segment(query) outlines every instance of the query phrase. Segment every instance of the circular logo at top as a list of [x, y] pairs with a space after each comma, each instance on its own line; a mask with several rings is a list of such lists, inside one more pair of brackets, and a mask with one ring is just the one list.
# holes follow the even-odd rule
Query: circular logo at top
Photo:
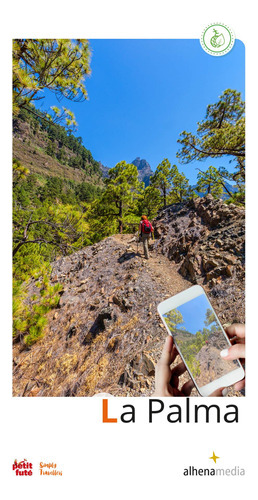
[[206, 26], [202, 33], [200, 41], [202, 48], [209, 54], [215, 56], [221, 56], [227, 54], [232, 48], [234, 44], [235, 40], [235, 36], [233, 32], [229, 27], [222, 23], [213, 23]]

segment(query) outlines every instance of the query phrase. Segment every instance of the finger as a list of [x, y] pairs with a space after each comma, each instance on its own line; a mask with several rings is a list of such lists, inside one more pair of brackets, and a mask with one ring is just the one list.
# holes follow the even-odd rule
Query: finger
[[225, 328], [225, 330], [229, 337], [232, 337], [236, 336], [240, 338], [245, 338], [245, 325], [241, 324], [233, 324]]
[[160, 359], [156, 365], [155, 374], [155, 383], [156, 393], [162, 395], [166, 394], [168, 391], [168, 387], [171, 377], [171, 372], [170, 367], [171, 361], [171, 357], [173, 345], [173, 340], [171, 336], [168, 336], [165, 341]]
[[226, 349], [222, 350], [220, 353], [221, 357], [226, 360], [235, 360], [241, 358], [245, 358], [245, 344], [236, 344]]
[[179, 353], [175, 344], [173, 340], [173, 350], [175, 350], [175, 352], [178, 356]]
[[186, 370], [186, 367], [184, 363], [182, 362], [177, 365], [177, 366], [173, 368], [171, 372], [172, 374], [172, 376], [178, 376], [178, 377], [183, 374]]
[[178, 389], [173, 388], [173, 396], [176, 397], [185, 397], [185, 395]]
[[170, 384], [174, 390], [174, 388], [177, 389], [178, 389], [179, 383], [179, 377], [175, 375], [171, 377]]
[[190, 395], [193, 388], [194, 388], [194, 384], [192, 380], [187, 381], [184, 385], [183, 385], [181, 389], [182, 393], [186, 396], [189, 396]]
[[179, 354], [175, 346], [176, 345], [173, 345], [171, 357], [171, 364], [172, 364], [178, 355]]
[[234, 387], [235, 390], [238, 391], [242, 390], [245, 386], [245, 379], [244, 379], [240, 381], [235, 384]]
[[211, 394], [210, 395], [209, 397], [223, 397], [227, 396], [228, 392], [228, 390], [229, 389], [221, 387], [223, 388], [220, 388], [216, 390]]
[[173, 344], [173, 339], [171, 336], [167, 336], [165, 342], [159, 362], [160, 365], [164, 365], [169, 366], [171, 363], [171, 359]]

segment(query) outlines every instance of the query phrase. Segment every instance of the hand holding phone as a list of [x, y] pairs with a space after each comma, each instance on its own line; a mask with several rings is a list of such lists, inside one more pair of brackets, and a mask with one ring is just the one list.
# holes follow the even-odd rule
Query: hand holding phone
[[227, 353], [231, 346], [230, 342], [224, 331], [202, 287], [196, 285], [175, 296], [170, 298], [158, 305], [158, 311], [165, 326], [169, 334], [172, 335], [177, 350], [182, 358], [194, 384], [201, 395], [206, 396], [214, 395], [214, 391], [232, 385], [236, 383], [244, 378], [244, 371], [238, 359], [233, 355], [226, 360], [227, 356], [223, 358], [220, 353]]
[[[244, 367], [245, 365], [245, 325], [241, 324], [233, 324], [225, 328], [225, 331], [229, 338], [231, 343], [231, 347], [220, 353], [224, 360], [232, 360], [239, 359]], [[234, 385], [234, 390], [238, 391], [242, 390], [245, 386], [245, 379], [241, 380]]]
[[186, 370], [184, 363], [180, 363], [175, 367], [171, 370], [170, 366], [175, 360], [178, 354], [178, 353], [173, 342], [173, 338], [170, 336], [166, 338], [161, 357], [156, 367], [155, 374], [155, 391], [153, 396], [163, 396], [161, 397], [173, 396], [177, 397], [190, 395], [194, 384], [192, 380], [190, 380], [184, 384], [180, 391], [178, 387], [179, 383], [179, 376], [183, 374]]
[[[155, 375], [155, 391], [152, 396], [155, 397], [189, 397], [195, 385], [191, 379], [182, 385], [181, 389], [179, 389], [180, 376], [186, 371], [186, 365], [182, 362], [171, 369], [171, 365], [175, 360], [178, 354], [178, 352], [174, 344], [172, 336], [168, 336], [165, 341], [160, 359], [156, 366]], [[221, 387], [209, 395], [213, 397], [224, 396], [227, 394], [227, 389]]]

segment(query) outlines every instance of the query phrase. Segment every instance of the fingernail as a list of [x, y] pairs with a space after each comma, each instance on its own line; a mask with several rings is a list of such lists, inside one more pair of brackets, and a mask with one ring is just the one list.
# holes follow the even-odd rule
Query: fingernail
[[221, 357], [226, 357], [227, 356], [229, 351], [227, 350], [229, 349], [225, 349], [221, 351], [220, 354]]
[[227, 388], [224, 388], [222, 391], [222, 395], [223, 397], [227, 396], [227, 395], [229, 391]]

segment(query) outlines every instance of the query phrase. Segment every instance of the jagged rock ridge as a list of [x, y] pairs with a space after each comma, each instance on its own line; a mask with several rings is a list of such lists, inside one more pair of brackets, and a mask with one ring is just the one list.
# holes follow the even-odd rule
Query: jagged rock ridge
[[210, 194], [204, 198], [198, 198], [188, 203], [172, 205], [160, 212], [154, 224], [156, 237], [160, 239], [156, 243], [156, 248], [171, 260], [177, 263], [179, 272], [194, 283], [205, 285], [211, 294], [216, 297], [217, 303], [224, 316], [229, 315], [231, 321], [244, 322], [244, 298], [245, 286], [244, 282], [245, 276], [244, 266], [245, 262], [245, 210], [232, 204], [227, 205], [221, 200], [215, 200]]

